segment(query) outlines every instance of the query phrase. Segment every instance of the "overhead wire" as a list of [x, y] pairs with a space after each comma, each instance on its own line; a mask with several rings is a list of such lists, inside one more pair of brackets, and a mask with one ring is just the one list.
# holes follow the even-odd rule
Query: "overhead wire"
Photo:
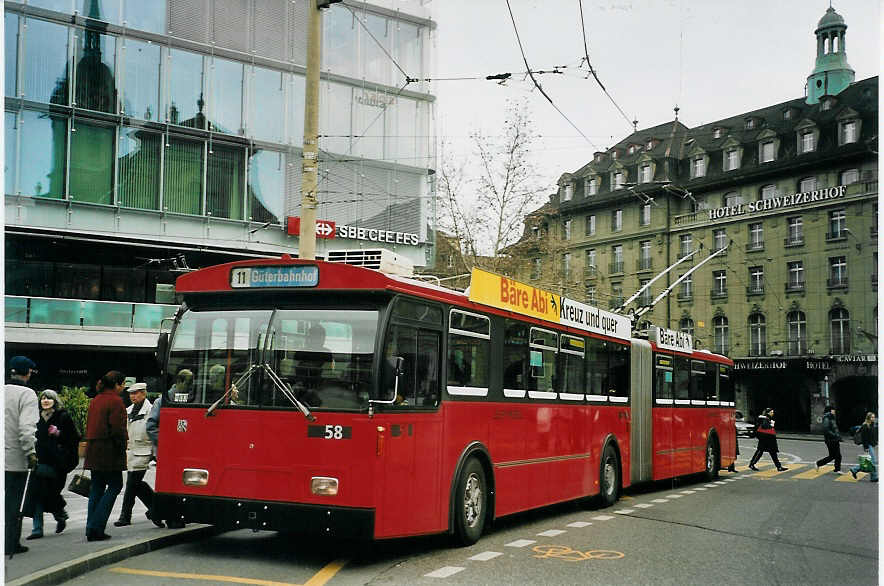
[[583, 40], [585, 59], [588, 69], [604, 93], [620, 113], [630, 126], [634, 127], [635, 123], [629, 119], [629, 118], [606, 89], [598, 77], [595, 70], [592, 66], [589, 58], [583, 10], [582, 4], [582, 0], [578, 0], [579, 9], [580, 13], [581, 29]]
[[595, 148], [599, 148], [563, 113], [550, 97], [543, 89], [539, 82], [535, 78], [532, 70], [527, 60], [509, 0], [506, 0], [508, 9], [510, 14], [518, 44], [522, 57], [526, 67], [527, 73], [534, 85], [538, 90], [549, 102], [553, 107], [585, 140]]

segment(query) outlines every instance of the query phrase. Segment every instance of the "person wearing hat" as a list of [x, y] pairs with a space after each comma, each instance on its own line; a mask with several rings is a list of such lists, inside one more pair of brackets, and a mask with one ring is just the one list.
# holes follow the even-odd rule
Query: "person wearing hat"
[[144, 382], [131, 384], [128, 388], [128, 392], [131, 403], [127, 409], [127, 426], [128, 438], [126, 483], [120, 516], [113, 524], [118, 527], [131, 525], [131, 518], [136, 496], [147, 508], [146, 517], [151, 520], [159, 527], [164, 527], [164, 523], [160, 520], [151, 518], [153, 494], [151, 487], [143, 480], [149, 465], [152, 453], [152, 443], [147, 433], [146, 428], [147, 417], [152, 407], [151, 403], [146, 397], [147, 386]]
[[73, 419], [63, 407], [62, 401], [54, 390], [46, 389], [40, 393], [39, 402], [41, 408], [36, 431], [36, 450], [39, 463], [31, 480], [26, 514], [33, 517], [32, 533], [25, 539], [31, 540], [43, 537], [43, 512], [47, 511], [52, 513], [56, 521], [56, 533], [64, 532], [68, 515], [65, 509], [66, 503], [61, 493], [66, 484], [66, 477], [77, 465], [79, 460], [78, 447], [80, 436]]
[[30, 388], [25, 386], [36, 371], [36, 364], [29, 358], [22, 356], [15, 356], [9, 362], [10, 382], [5, 385], [4, 401], [5, 417], [5, 554], [23, 553], [29, 550], [20, 543], [21, 523], [19, 511], [24, 493], [29, 469], [33, 469], [37, 467], [36, 442], [36, 426], [39, 415], [36, 393]]
[[816, 461], [816, 470], [834, 460], [834, 472], [839, 475], [842, 474], [841, 469], [841, 465], [842, 457], [840, 449], [840, 444], [841, 436], [838, 427], [835, 415], [835, 409], [833, 405], [826, 405], [824, 409], [824, 414], [822, 419], [822, 423], [824, 439], [828, 452], [827, 456]]

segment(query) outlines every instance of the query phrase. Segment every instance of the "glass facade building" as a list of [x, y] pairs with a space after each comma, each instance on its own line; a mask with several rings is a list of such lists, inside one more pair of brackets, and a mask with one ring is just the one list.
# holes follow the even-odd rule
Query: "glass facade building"
[[[172, 284], [178, 270], [250, 256], [297, 255], [298, 237], [285, 232], [286, 217], [300, 215], [307, 21], [307, 0], [150, 0], [29, 0], [5, 3], [5, 160], [7, 295], [151, 303], [157, 301], [156, 284]], [[428, 77], [434, 25], [426, 5], [394, 0], [351, 6], [340, 3], [324, 11], [320, 94], [318, 218], [346, 225], [415, 234], [418, 246], [336, 238], [317, 241], [317, 255], [341, 248], [391, 248], [420, 267], [432, 258], [433, 170], [435, 165], [433, 103], [427, 84], [408, 80]], [[59, 255], [45, 239], [69, 241], [76, 251]], [[114, 282], [126, 274], [123, 293]], [[81, 287], [68, 286], [72, 274]]]

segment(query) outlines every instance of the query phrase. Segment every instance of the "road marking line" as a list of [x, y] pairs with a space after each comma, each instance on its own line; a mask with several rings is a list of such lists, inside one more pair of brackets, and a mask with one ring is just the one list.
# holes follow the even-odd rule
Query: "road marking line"
[[701, 487], [697, 487], [693, 490], [698, 491], [706, 491], [707, 489], [708, 488]]
[[727, 484], [723, 481], [717, 481], [713, 483], [717, 485], [724, 485]]
[[709, 488], [715, 488], [716, 486], [717, 485], [713, 484], [709, 483], [711, 484], [705, 484], [704, 487]]
[[619, 514], [624, 515], [634, 513], [634, 509], [622, 509], [614, 511], [615, 514]]
[[814, 479], [826, 474], [830, 472], [827, 470], [811, 468], [811, 469], [796, 475], [792, 478], [799, 479]]
[[644, 503], [641, 503], [634, 505], [635, 507], [645, 509], [650, 508], [654, 506], [653, 504]]
[[519, 548], [536, 543], [536, 540], [520, 539], [504, 545], [507, 547], [514, 547]]
[[655, 503], [666, 503], [670, 502], [666, 499], [659, 498], [657, 499], [653, 499], [652, 502]]
[[566, 525], [567, 527], [582, 528], [588, 526], [593, 524], [591, 522], [587, 522], [577, 521]]
[[680, 494], [686, 495], [693, 494], [696, 492], [693, 490], [686, 490], [684, 491], [680, 491]]
[[614, 518], [613, 516], [607, 515], [599, 515], [591, 518], [594, 520], [603, 521], [609, 520]]
[[328, 582], [349, 560], [343, 559], [339, 559], [330, 562], [306, 582], [304, 586], [322, 586]]
[[553, 530], [548, 530], [537, 534], [538, 536], [553, 537], [567, 532], [563, 530], [551, 529]]
[[500, 553], [502, 552], [487, 551], [482, 553], [475, 555], [469, 558], [470, 560], [479, 561], [488, 561], [504, 554]]
[[676, 494], [670, 494], [672, 495], [668, 495], [664, 498], [671, 499], [676, 499], [683, 498], [684, 495]]
[[446, 578], [466, 569], [463, 567], [446, 566], [439, 569], [424, 575], [425, 577], [438, 578]]
[[108, 569], [112, 572], [133, 575], [138, 575], [167, 578], [177, 578], [231, 583], [246, 584], [261, 586], [299, 586], [294, 583], [283, 582], [218, 575], [185, 573], [135, 569], [118, 567]]

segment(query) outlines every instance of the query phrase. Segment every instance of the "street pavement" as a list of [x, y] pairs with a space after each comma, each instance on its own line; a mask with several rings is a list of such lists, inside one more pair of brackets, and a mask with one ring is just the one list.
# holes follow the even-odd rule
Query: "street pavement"
[[[38, 584], [57, 584], [104, 566], [138, 555], [187, 541], [204, 539], [218, 532], [214, 527], [202, 525], [189, 525], [183, 529], [156, 528], [144, 515], [145, 509], [142, 503], [136, 500], [131, 526], [119, 528], [112, 525], [119, 516], [122, 500], [122, 493], [118, 496], [106, 530], [112, 536], [111, 540], [100, 542], [86, 542], [85, 529], [88, 499], [64, 490], [63, 495], [67, 502], [67, 510], [70, 516], [64, 533], [54, 534], [55, 522], [51, 514], [44, 515], [44, 538], [29, 541], [25, 539], [31, 532], [31, 519], [25, 517], [22, 530], [22, 543], [30, 548], [28, 552], [4, 559], [6, 583], [11, 585]], [[779, 433], [778, 439], [817, 441], [822, 442], [822, 435]], [[144, 478], [153, 487], [155, 469], [152, 465]], [[743, 454], [740, 459], [742, 464], [749, 454]]]
[[[29, 552], [4, 557], [5, 583], [12, 585], [37, 584], [57, 584], [99, 567], [150, 551], [194, 539], [200, 539], [217, 532], [213, 527], [200, 525], [189, 525], [182, 529], [158, 528], [144, 516], [146, 508], [137, 499], [133, 512], [132, 525], [118, 528], [112, 525], [119, 517], [122, 504], [122, 491], [116, 500], [106, 531], [113, 538], [107, 541], [87, 542], [85, 536], [88, 499], [72, 493], [65, 489], [62, 494], [67, 502], [68, 520], [66, 529], [60, 534], [54, 533], [56, 524], [51, 514], [44, 514], [44, 537], [29, 541], [25, 539], [31, 532], [31, 519], [26, 517], [23, 522], [21, 543], [29, 548]], [[153, 465], [144, 478], [153, 487], [155, 473]]]

